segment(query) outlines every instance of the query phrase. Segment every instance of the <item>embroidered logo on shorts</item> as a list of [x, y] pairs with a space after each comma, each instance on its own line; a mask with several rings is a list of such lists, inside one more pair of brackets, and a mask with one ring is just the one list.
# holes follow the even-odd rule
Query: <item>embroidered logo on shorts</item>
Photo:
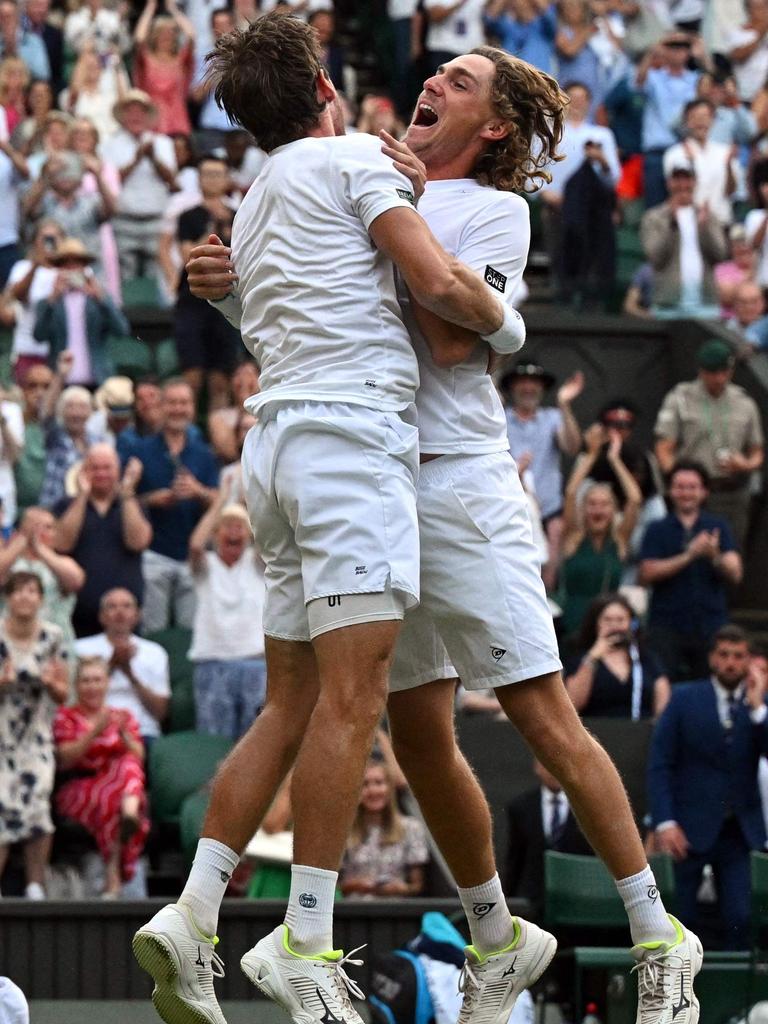
[[405, 200], [411, 204], [411, 205], [415, 206], [415, 198], [413, 192], [403, 189], [397, 187], [396, 191], [399, 197]]
[[355, 575], [363, 575], [367, 574], [368, 570], [366, 565], [359, 565], [355, 567]]
[[300, 893], [298, 900], [300, 906], [306, 909], [311, 909], [315, 908], [317, 904], [317, 900], [316, 896], [310, 893]]
[[485, 902], [483, 903], [475, 903], [472, 908], [474, 916], [478, 918], [483, 918], [495, 907], [496, 903], [494, 902]]
[[500, 647], [492, 646], [490, 647], [492, 658], [497, 662], [499, 662], [507, 652], [505, 651], [507, 650]]
[[372, 379], [366, 379], [364, 382], [364, 386], [371, 389], [376, 389], [378, 385], [377, 384], [376, 380]]
[[485, 269], [484, 278], [487, 284], [501, 292], [504, 293], [507, 281], [507, 277], [490, 265], [487, 265]]

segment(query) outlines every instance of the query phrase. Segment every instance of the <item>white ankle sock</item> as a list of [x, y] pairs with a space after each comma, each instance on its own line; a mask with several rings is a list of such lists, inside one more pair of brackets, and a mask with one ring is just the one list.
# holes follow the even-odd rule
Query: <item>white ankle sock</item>
[[193, 864], [184, 889], [178, 901], [189, 910], [198, 928], [207, 936], [214, 936], [217, 928], [219, 910], [229, 881], [240, 860], [239, 855], [227, 846], [212, 839], [203, 838], [199, 840]]
[[464, 889], [458, 888], [460, 899], [468, 921], [472, 943], [481, 953], [489, 953], [505, 948], [513, 941], [515, 931], [514, 920], [508, 909], [498, 874], [495, 874], [489, 881], [481, 885]]
[[291, 887], [285, 922], [289, 930], [291, 948], [305, 956], [333, 950], [333, 906], [338, 873], [333, 871], [295, 864], [291, 868]]
[[676, 936], [676, 931], [669, 919], [650, 867], [646, 867], [642, 872], [615, 882], [628, 916], [633, 944], [654, 941], [673, 941]]

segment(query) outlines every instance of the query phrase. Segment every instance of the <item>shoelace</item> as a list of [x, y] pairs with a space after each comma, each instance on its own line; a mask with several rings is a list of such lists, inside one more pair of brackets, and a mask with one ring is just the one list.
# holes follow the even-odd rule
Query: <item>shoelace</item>
[[[354, 954], [365, 948], [367, 944], [363, 944], [344, 956], [339, 961], [326, 964], [331, 973], [332, 978], [336, 983], [335, 987], [338, 996], [345, 1007], [352, 1008], [349, 993], [361, 1000], [365, 998], [364, 994], [357, 983], [347, 974], [343, 967], [345, 963], [354, 966], [362, 966], [364, 962], [362, 959], [353, 959]], [[338, 984], [339, 981], [344, 984]]]
[[473, 1008], [474, 1002], [480, 990], [480, 983], [468, 960], [465, 960], [458, 979], [458, 990], [464, 997], [460, 1017], [464, 1014], [465, 1011], [469, 1012]]
[[662, 956], [650, 957], [637, 963], [632, 969], [631, 973], [638, 973], [638, 991], [640, 1007], [643, 1013], [647, 1010], [659, 1011], [664, 1009], [668, 994], [666, 982], [672, 972], [680, 972], [684, 966], [683, 958], [677, 955], [663, 954]]
[[212, 949], [210, 954], [209, 971], [206, 971], [202, 978], [198, 975], [198, 982], [204, 994], [208, 997], [216, 1001], [215, 990], [213, 981], [213, 977], [222, 978], [225, 976], [224, 962], [220, 956]]

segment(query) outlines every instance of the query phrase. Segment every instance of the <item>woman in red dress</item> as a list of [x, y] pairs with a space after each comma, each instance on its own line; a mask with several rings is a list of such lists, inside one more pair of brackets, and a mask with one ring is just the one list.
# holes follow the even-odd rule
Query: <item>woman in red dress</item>
[[106, 703], [109, 676], [107, 663], [99, 657], [88, 657], [79, 662], [76, 681], [78, 704], [59, 709], [54, 724], [54, 735], [59, 769], [76, 774], [60, 788], [54, 797], [58, 814], [84, 826], [94, 837], [106, 865], [105, 897], [116, 898], [123, 882], [132, 878], [150, 828], [146, 812], [145, 776], [143, 767], [144, 751], [137, 722], [128, 711], [109, 708]]
[[167, 16], [155, 17], [157, 10], [157, 0], [148, 0], [136, 26], [134, 34], [135, 48], [134, 84], [150, 95], [158, 112], [157, 122], [153, 126], [155, 131], [171, 135], [177, 133], [190, 134], [191, 126], [186, 104], [194, 66], [194, 29], [191, 23], [179, 10], [175, 0], [166, 0]]

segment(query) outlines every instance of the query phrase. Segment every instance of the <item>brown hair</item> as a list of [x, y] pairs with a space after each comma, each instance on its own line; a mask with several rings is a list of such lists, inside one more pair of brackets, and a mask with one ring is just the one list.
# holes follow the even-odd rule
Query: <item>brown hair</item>
[[109, 666], [107, 661], [104, 657], [97, 655], [91, 655], [82, 657], [77, 660], [76, 679], [79, 680], [83, 671], [88, 668], [97, 667], [101, 669], [107, 678], [109, 678]]
[[316, 98], [316, 79], [323, 69], [315, 33], [311, 26], [290, 15], [271, 12], [254, 20], [247, 28], [231, 32], [217, 40], [214, 50], [207, 55], [206, 81], [213, 85], [215, 99], [231, 118], [251, 133], [260, 147], [269, 153], [278, 146], [303, 138], [315, 125], [325, 106]]
[[493, 62], [496, 69], [491, 85], [491, 104], [495, 115], [502, 119], [510, 130], [504, 138], [491, 144], [479, 158], [474, 169], [474, 176], [482, 185], [490, 185], [499, 190], [533, 192], [552, 180], [545, 168], [548, 163], [564, 159], [556, 152], [562, 136], [565, 109], [569, 100], [553, 77], [496, 47], [481, 46], [470, 51]]
[[[382, 769], [390, 789], [389, 801], [383, 815], [381, 842], [386, 845], [397, 843], [404, 837], [404, 827], [402, 817], [398, 809], [395, 788], [391, 774], [386, 763], [377, 757], [371, 757], [367, 762], [365, 772], [373, 767]], [[362, 806], [362, 802], [359, 802], [348, 840], [348, 845], [358, 845], [364, 842], [367, 836], [367, 827], [365, 819], [365, 811]]]
[[3, 594], [7, 597], [28, 584], [33, 583], [37, 588], [41, 597], [44, 595], [43, 585], [39, 575], [33, 572], [23, 571], [17, 571], [10, 574], [3, 587]]
[[712, 637], [709, 648], [710, 652], [714, 651], [720, 643], [743, 644], [749, 645], [749, 637], [746, 631], [737, 625], [728, 623], [719, 628]]

